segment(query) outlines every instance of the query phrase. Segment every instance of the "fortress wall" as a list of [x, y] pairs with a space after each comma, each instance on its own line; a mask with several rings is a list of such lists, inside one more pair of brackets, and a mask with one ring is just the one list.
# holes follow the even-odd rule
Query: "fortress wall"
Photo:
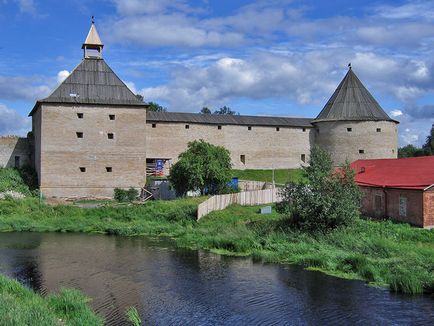
[[30, 156], [31, 156], [29, 143], [27, 138], [23, 138], [12, 136], [7, 136], [3, 137], [0, 137], [0, 167], [20, 167], [26, 164], [30, 164]]
[[[139, 189], [145, 183], [146, 159], [146, 140], [145, 136], [146, 114], [144, 109], [123, 107], [85, 106], [57, 106], [43, 104], [39, 110], [42, 114], [42, 128], [40, 152], [41, 161], [40, 180], [40, 186], [44, 195], [48, 197], [112, 197], [114, 187], [125, 188], [133, 187]], [[78, 138], [76, 132], [83, 132], [83, 138]], [[108, 133], [113, 133], [114, 139], [108, 139]], [[78, 118], [77, 113], [82, 113], [84, 118]], [[109, 115], [115, 115], [115, 120], [110, 120]], [[80, 172], [80, 167], [85, 167], [85, 172]], [[111, 167], [112, 171], [108, 172], [106, 167]]]
[[[316, 122], [317, 131], [315, 143], [322, 148], [330, 153], [335, 165], [341, 165], [347, 160], [350, 162], [361, 159], [397, 158], [397, 124], [390, 121], [329, 121], [325, 122]], [[364, 153], [358, 151], [363, 149]], [[349, 132], [347, 128], [352, 128]], [[378, 133], [377, 128], [381, 129]]]
[[[248, 131], [248, 126], [240, 125], [222, 125], [220, 131], [217, 125], [206, 124], [154, 122], [149, 121], [146, 125], [147, 141], [147, 158], [159, 158], [170, 159], [172, 164], [176, 162], [179, 154], [186, 150], [188, 142], [195, 140], [202, 139], [213, 144], [223, 146], [230, 151], [234, 169], [269, 169], [298, 168], [303, 163], [300, 155], [304, 154], [307, 162], [314, 134], [313, 129], [296, 127], [280, 127], [278, 132], [275, 127], [267, 126], [253, 126]], [[245, 164], [241, 160], [241, 155], [245, 156]], [[156, 124], [154, 129], [151, 125]]]
[[41, 163], [41, 143], [42, 121], [42, 112], [39, 108], [32, 116], [32, 129], [34, 140], [34, 160], [33, 164], [38, 177], [38, 182], [40, 185]]

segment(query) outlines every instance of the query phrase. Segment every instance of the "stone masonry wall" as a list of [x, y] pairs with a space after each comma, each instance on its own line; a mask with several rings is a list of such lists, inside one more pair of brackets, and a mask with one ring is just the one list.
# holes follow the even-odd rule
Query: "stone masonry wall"
[[[114, 187], [125, 188], [133, 187], [139, 189], [145, 183], [146, 159], [146, 136], [145, 132], [146, 114], [144, 109], [136, 108], [93, 106], [68, 106], [42, 105], [38, 111], [42, 111], [42, 126], [40, 156], [41, 163], [40, 172], [40, 186], [43, 194], [48, 197], [112, 197]], [[77, 132], [82, 134], [82, 138], [77, 137]], [[110, 115], [114, 115], [114, 120], [110, 120]], [[109, 139], [109, 134], [113, 134], [113, 139]], [[77, 115], [82, 113], [82, 119]]]
[[[220, 130], [217, 125], [178, 123], [156, 123], [149, 121], [146, 126], [147, 140], [147, 158], [162, 159], [170, 159], [172, 164], [176, 162], [179, 154], [186, 150], [188, 142], [195, 140], [202, 139], [213, 144], [223, 146], [230, 151], [234, 169], [268, 169], [297, 168], [304, 163], [300, 156], [304, 154], [307, 163], [314, 134], [312, 128], [305, 128], [281, 127], [277, 131], [276, 127], [254, 126], [248, 131], [248, 126], [232, 125], [222, 125]], [[241, 162], [244, 155], [245, 163]]]
[[[315, 139], [315, 143], [322, 148], [330, 153], [335, 165], [341, 165], [347, 160], [350, 162], [361, 159], [397, 158], [397, 127], [396, 123], [388, 121], [331, 121], [327, 122], [316, 122], [317, 132]], [[363, 150], [363, 153], [358, 152]]]
[[431, 191], [425, 191], [423, 195], [423, 203], [424, 223], [424, 227], [430, 228], [434, 228], [434, 190], [429, 190]]
[[30, 147], [27, 138], [21, 138], [13, 136], [7, 136], [3, 137], [0, 137], [0, 167], [20, 167], [25, 164], [29, 164], [31, 155], [30, 151]]

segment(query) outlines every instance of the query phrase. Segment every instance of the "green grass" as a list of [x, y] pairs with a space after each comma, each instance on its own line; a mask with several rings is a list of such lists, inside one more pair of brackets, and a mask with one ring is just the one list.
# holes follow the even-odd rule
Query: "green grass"
[[54, 325], [77, 325], [103, 325], [103, 321], [89, 308], [88, 304], [90, 300], [77, 290], [67, 289], [60, 290], [59, 293], [51, 295], [45, 299], [34, 292], [22, 286], [19, 282], [0, 275], [0, 313], [2, 325], [39, 325], [43, 326]]
[[30, 190], [23, 178], [22, 174], [19, 170], [12, 168], [0, 168], [0, 192], [10, 191], [14, 191], [19, 192], [25, 195], [30, 195]]
[[[232, 176], [237, 177], [241, 180], [250, 180], [257, 181], [272, 182], [272, 170], [258, 170], [249, 169], [245, 170], [232, 170]], [[303, 173], [302, 169], [274, 169], [274, 175], [275, 183], [280, 184], [284, 184], [289, 181], [294, 183], [298, 183], [302, 181], [304, 177], [303, 178]]]
[[322, 271], [335, 276], [365, 280], [373, 284], [388, 286], [393, 291], [405, 293], [434, 293], [434, 231], [420, 229], [404, 224], [397, 224], [387, 221], [357, 220], [353, 226], [341, 229], [325, 234], [311, 234], [291, 229], [284, 217], [274, 211], [268, 215], [258, 214], [259, 207], [232, 206], [222, 211], [213, 212], [199, 221], [195, 221], [197, 205], [203, 198], [182, 199], [171, 201], [158, 201], [148, 202], [142, 205], [129, 205], [81, 209], [75, 206], [56, 206], [40, 205], [35, 197], [22, 200], [8, 200], [0, 201], [0, 231], [28, 231], [81, 232], [113, 234], [127, 236], [144, 235], [172, 237], [178, 246], [196, 249], [206, 249], [217, 253], [242, 256], [251, 256], [256, 260], [268, 262], [301, 264], [307, 268]]

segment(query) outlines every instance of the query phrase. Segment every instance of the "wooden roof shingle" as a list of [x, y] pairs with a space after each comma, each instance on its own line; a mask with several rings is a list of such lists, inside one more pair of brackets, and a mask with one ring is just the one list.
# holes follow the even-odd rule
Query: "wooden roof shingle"
[[379, 104], [362, 83], [356, 75], [350, 68], [345, 76], [331, 97], [322, 110], [313, 122], [328, 121], [337, 121], [341, 120], [346, 121], [363, 121], [367, 120], [376, 121], [392, 121], [397, 122], [389, 117]]
[[147, 122], [154, 123], [162, 122], [167, 123], [181, 123], [227, 125], [265, 126], [286, 127], [304, 127], [309, 128], [313, 127], [311, 123], [312, 119], [308, 118], [277, 117], [273, 116], [258, 116], [236, 115], [226, 115], [208, 114], [192, 113], [170, 112], [159, 112], [147, 111]]
[[42, 100], [38, 100], [29, 115], [32, 115], [40, 103], [81, 104], [111, 105], [116, 106], [123, 105], [144, 107], [146, 104], [137, 99], [135, 95], [120, 79], [107, 64], [103, 59], [99, 59], [85, 58], [58, 87], [54, 90], [52, 94]]

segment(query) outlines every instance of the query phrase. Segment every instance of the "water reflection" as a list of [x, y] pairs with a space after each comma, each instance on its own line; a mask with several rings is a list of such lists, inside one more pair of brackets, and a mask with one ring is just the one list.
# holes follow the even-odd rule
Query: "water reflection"
[[72, 234], [50, 234], [13, 233], [0, 235], [0, 271], [16, 278], [41, 292], [57, 290], [61, 287], [78, 287], [93, 299], [93, 308], [105, 318], [108, 324], [117, 325], [127, 324], [124, 319], [124, 312], [130, 306], [137, 307], [146, 325], [273, 325], [277, 324], [298, 325], [341, 324], [430, 324], [434, 319], [434, 300], [428, 297], [410, 297], [393, 295], [386, 290], [369, 287], [361, 282], [336, 279], [320, 273], [307, 271], [295, 266], [265, 265], [254, 263], [249, 259], [225, 257], [202, 251], [176, 249], [168, 242], [143, 238], [126, 238], [111, 236]]

